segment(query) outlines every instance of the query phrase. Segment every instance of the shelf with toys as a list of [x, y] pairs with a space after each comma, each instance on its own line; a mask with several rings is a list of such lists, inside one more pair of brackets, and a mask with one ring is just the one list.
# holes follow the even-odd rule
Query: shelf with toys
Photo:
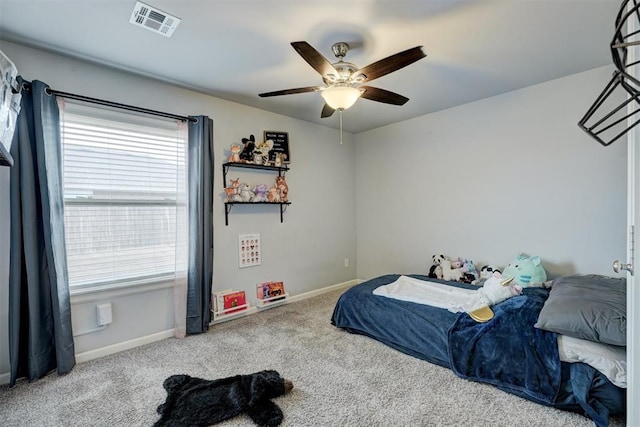
[[289, 169], [289, 167], [285, 165], [281, 166], [275, 166], [259, 164], [243, 162], [227, 162], [222, 165], [223, 167], [223, 183], [226, 189], [227, 185], [226, 177], [228, 173], [230, 167], [267, 170], [277, 171], [279, 176], [284, 176]]
[[[285, 180], [285, 174], [289, 169], [287, 165], [276, 166], [245, 162], [227, 162], [223, 164], [223, 183], [226, 195], [225, 208], [225, 225], [228, 225], [228, 216], [231, 210], [234, 205], [278, 205], [280, 209], [280, 221], [282, 224], [284, 217], [284, 213], [287, 207], [292, 203], [288, 201], [288, 186]], [[274, 184], [270, 187], [266, 184], [257, 184], [253, 188], [246, 183], [241, 183], [239, 178], [235, 179], [230, 179], [229, 186], [227, 182], [227, 177], [230, 168], [235, 168], [256, 169], [277, 172], [277, 176]]]

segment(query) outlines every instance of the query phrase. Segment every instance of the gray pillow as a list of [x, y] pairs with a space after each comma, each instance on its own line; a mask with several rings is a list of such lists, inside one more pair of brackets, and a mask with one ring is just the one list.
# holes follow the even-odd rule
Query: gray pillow
[[597, 275], [575, 275], [559, 277], [553, 280], [549, 296], [540, 313], [535, 327], [541, 329], [565, 335], [611, 345], [626, 346], [626, 278], [613, 278]]

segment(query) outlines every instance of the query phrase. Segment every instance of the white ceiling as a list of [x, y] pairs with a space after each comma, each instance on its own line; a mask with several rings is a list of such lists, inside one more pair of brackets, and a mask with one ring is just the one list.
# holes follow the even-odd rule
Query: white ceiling
[[291, 47], [291, 41], [307, 41], [331, 62], [335, 62], [330, 45], [341, 40], [353, 45], [345, 59], [360, 67], [414, 46], [422, 45], [427, 57], [407, 67], [373, 81], [369, 85], [396, 92], [411, 99], [405, 106], [395, 106], [362, 99], [344, 113], [344, 130], [356, 133], [612, 63], [609, 47], [614, 31], [614, 23], [621, 1], [611, 0], [383, 0], [148, 0], [144, 2], [183, 19], [173, 36], [168, 38], [128, 23], [136, 0], [0, 0], [0, 39], [43, 48], [160, 79], [221, 98], [332, 127], [339, 127], [339, 114], [320, 120], [323, 101], [319, 93], [307, 93], [260, 99], [257, 93], [323, 84], [321, 78]]

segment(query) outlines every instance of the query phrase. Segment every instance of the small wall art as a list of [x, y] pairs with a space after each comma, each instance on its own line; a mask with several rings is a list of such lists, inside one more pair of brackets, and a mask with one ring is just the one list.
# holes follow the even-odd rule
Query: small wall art
[[240, 234], [238, 240], [239, 256], [238, 260], [239, 264], [239, 268], [243, 268], [255, 266], [262, 264], [262, 250], [260, 238], [260, 233], [255, 233], [253, 234]]

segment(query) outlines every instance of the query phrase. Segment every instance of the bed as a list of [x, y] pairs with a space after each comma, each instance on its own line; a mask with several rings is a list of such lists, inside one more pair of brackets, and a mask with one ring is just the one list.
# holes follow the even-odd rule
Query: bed
[[[442, 308], [376, 295], [372, 292], [377, 288], [395, 282], [401, 275], [391, 274], [372, 279], [348, 289], [338, 300], [331, 319], [333, 325], [352, 333], [365, 335], [404, 353], [453, 370], [461, 378], [491, 384], [503, 390], [544, 405], [580, 413], [591, 418], [597, 426], [608, 426], [610, 416], [620, 416], [626, 412], [626, 390], [613, 384], [606, 375], [589, 364], [574, 360], [572, 364], [561, 360], [557, 336], [564, 336], [568, 331], [560, 329], [566, 320], [551, 314], [552, 302], [557, 303], [561, 312], [567, 313], [567, 293], [579, 292], [578, 307], [586, 307], [584, 286], [568, 292], [570, 286], [562, 282], [548, 289], [541, 287], [525, 288], [522, 294], [493, 306], [494, 318], [485, 323], [476, 322], [466, 313], [454, 313]], [[596, 326], [610, 328], [615, 336], [604, 346], [614, 343], [613, 348], [620, 348], [623, 325], [608, 321]], [[478, 289], [474, 286], [456, 282], [447, 282], [420, 275], [411, 275], [408, 277], [468, 289]], [[583, 333], [572, 334], [582, 341], [591, 333], [605, 335], [602, 331], [590, 331], [593, 325], [587, 324]], [[584, 276], [572, 276], [568, 282], [582, 284]], [[602, 283], [596, 281], [593, 287], [596, 293], [602, 291]], [[616, 319], [626, 322], [617, 312]], [[616, 284], [618, 290], [623, 288], [618, 280]], [[572, 331], [580, 328], [571, 324]], [[617, 295], [617, 303], [624, 296]], [[584, 313], [579, 313], [578, 317], [585, 318]]]

